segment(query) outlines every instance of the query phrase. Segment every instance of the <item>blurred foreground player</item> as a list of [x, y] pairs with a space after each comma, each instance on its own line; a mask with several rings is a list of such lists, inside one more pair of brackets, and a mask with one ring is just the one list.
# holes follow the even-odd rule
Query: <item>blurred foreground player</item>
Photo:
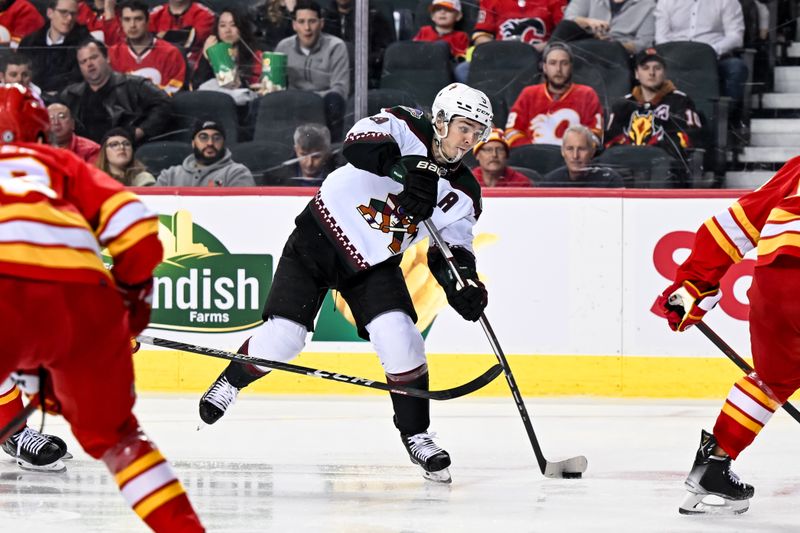
[[[693, 467], [686, 481], [689, 492], [679, 509], [682, 514], [725, 513], [744, 513], [754, 492], [753, 486], [742, 482], [731, 470], [731, 463], [754, 439], [773, 414], [800, 386], [800, 241], [796, 238], [800, 224], [800, 158], [793, 158], [773, 178], [756, 190], [742, 197], [725, 211], [711, 218], [698, 230], [691, 255], [678, 269], [674, 283], [657, 298], [655, 307], [662, 312], [673, 330], [682, 331], [699, 321], [720, 299], [719, 282], [727, 270], [753, 248], [757, 248], [757, 261], [748, 295], [750, 306], [749, 318], [754, 372], [741, 378], [734, 384], [716, 421], [712, 434], [702, 430], [700, 444]], [[705, 499], [709, 494], [723, 498], [723, 504], [715, 504]]]
[[[18, 369], [45, 368], [52, 386], [53, 396], [79, 443], [92, 457], [104, 460], [126, 500], [147, 525], [157, 532], [199, 532], [204, 530], [171, 466], [143, 432], [131, 410], [135, 400], [130, 338], [145, 328], [149, 320], [153, 269], [161, 260], [162, 250], [157, 234], [157, 218], [136, 197], [117, 182], [68, 151], [39, 144], [45, 140], [50, 122], [45, 106], [20, 85], [0, 85], [0, 293], [0, 378]], [[107, 271], [99, 254], [104, 247], [114, 259], [113, 269]]]
[[[427, 119], [420, 110], [403, 107], [388, 108], [355, 124], [346, 136], [343, 153], [349, 163], [328, 175], [316, 196], [295, 220], [296, 226], [284, 248], [263, 313], [265, 321], [238, 351], [286, 363], [300, 354], [328, 289], [337, 289], [352, 311], [360, 336], [371, 341], [380, 359], [389, 383], [428, 390], [429, 378], [423, 339], [415, 324], [417, 315], [399, 265], [404, 251], [428, 235], [421, 222], [430, 217], [452, 249], [467, 285], [459, 290], [438, 248], [429, 248], [427, 265], [444, 289], [450, 304], [465, 320], [477, 321], [487, 303], [487, 292], [477, 275], [472, 245], [474, 225], [481, 212], [480, 186], [460, 159], [479, 142], [488, 140], [493, 111], [486, 95], [463, 84], [451, 84], [440, 91], [432, 104], [433, 120]], [[426, 479], [450, 483], [450, 454], [435, 444], [429, 428], [429, 400], [391, 393], [395, 423], [412, 462], [420, 466]], [[213, 424], [224, 414], [241, 389], [265, 375], [269, 369], [231, 362], [200, 400], [200, 415], [205, 423]]]

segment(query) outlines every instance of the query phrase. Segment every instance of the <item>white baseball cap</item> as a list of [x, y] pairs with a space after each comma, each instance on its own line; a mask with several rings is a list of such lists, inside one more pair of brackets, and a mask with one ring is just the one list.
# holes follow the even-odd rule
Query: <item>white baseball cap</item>
[[433, 0], [429, 8], [430, 11], [432, 11], [438, 7], [443, 7], [459, 13], [461, 13], [461, 0]]

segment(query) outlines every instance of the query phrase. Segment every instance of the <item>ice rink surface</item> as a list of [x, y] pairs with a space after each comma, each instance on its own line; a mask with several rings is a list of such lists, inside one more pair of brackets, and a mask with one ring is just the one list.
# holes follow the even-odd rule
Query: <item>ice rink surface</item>
[[[451, 486], [424, 481], [416, 467], [411, 464], [392, 424], [389, 398], [367, 397], [242, 397], [224, 419], [197, 432], [197, 397], [140, 396], [136, 411], [146, 430], [176, 467], [208, 531], [241, 532], [431, 533], [472, 532], [800, 532], [800, 462], [797, 458], [800, 425], [783, 412], [777, 413], [752, 446], [734, 464], [736, 473], [757, 488], [748, 513], [734, 517], [685, 517], [676, 512], [684, 493], [682, 482], [693, 460], [702, 426], [711, 429], [721, 402], [578, 399], [525, 399], [546, 456], [552, 460], [583, 454], [588, 458], [589, 468], [580, 481], [542, 478], [512, 398], [456, 400], [432, 403], [432, 429], [453, 458]], [[62, 419], [48, 416], [46, 431], [64, 437], [75, 456], [63, 474], [24, 473], [8, 457], [0, 461], [0, 523], [7, 532], [122, 532], [147, 530], [126, 506], [103, 465], [78, 450]]]

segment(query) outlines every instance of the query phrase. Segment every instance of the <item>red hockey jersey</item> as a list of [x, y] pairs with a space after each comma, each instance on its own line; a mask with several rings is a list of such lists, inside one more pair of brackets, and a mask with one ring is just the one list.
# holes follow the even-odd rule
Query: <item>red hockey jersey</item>
[[170, 12], [168, 3], [163, 4], [156, 7], [151, 11], [149, 19], [149, 30], [153, 33], [160, 36], [171, 30], [188, 30], [193, 33], [193, 39], [189, 45], [190, 50], [188, 57], [190, 63], [194, 68], [199, 58], [201, 48], [206, 39], [212, 32], [216, 18], [215, 13], [204, 5], [197, 2], [192, 2], [186, 11], [179, 15], [175, 15]]
[[553, 100], [544, 83], [526, 87], [520, 94], [514, 104], [508, 117], [505, 134], [506, 138], [512, 147], [523, 144], [550, 144], [561, 145], [564, 132], [571, 125], [582, 124], [592, 130], [599, 140], [602, 140], [603, 129], [603, 111], [597, 94], [590, 86], [574, 84], [557, 100]]
[[426, 41], [430, 42], [443, 41], [447, 42], [450, 47], [451, 55], [455, 58], [465, 58], [467, 49], [469, 46], [469, 38], [465, 32], [459, 31], [454, 31], [444, 35], [440, 34], [436, 31], [435, 27], [431, 25], [427, 25], [422, 27], [413, 39], [415, 41]]
[[174, 46], [158, 38], [154, 38], [152, 45], [139, 56], [131, 49], [126, 41], [112, 46], [108, 50], [108, 57], [113, 70], [123, 73], [137, 75], [149, 79], [168, 94], [174, 94], [183, 86], [186, 73], [186, 67], [185, 62], [179, 50]]
[[[27, 279], [94, 284], [116, 281], [130, 285], [138, 284], [150, 277], [155, 266], [160, 262], [163, 251], [158, 236], [158, 217], [119, 183], [95, 167], [85, 163], [76, 155], [66, 150], [38, 144], [21, 143], [0, 146], [0, 275]], [[114, 259], [114, 266], [109, 274], [101, 257], [103, 247]]]
[[783, 255], [800, 257], [800, 157], [795, 157], [787, 162], [773, 177], [758, 189], [743, 196], [726, 210], [708, 219], [698, 231], [690, 256], [678, 269], [676, 281], [694, 281], [702, 291], [717, 286], [730, 266], [739, 262], [748, 251], [757, 248], [757, 266], [766, 265]]
[[0, 12], [0, 46], [7, 46], [11, 48], [17, 48], [22, 38], [44, 26], [44, 19], [35, 7], [27, 0], [16, 0], [4, 11]]
[[102, 12], [97, 12], [86, 2], [80, 2], [78, 8], [77, 23], [86, 26], [90, 33], [97, 39], [102, 41], [108, 46], [124, 41], [125, 37], [118, 16], [108, 21], [104, 16]]
[[473, 40], [481, 34], [488, 34], [497, 40], [518, 40], [529, 44], [546, 42], [555, 27], [563, 19], [563, 13], [567, 0], [480, 0], [478, 17], [472, 36]]

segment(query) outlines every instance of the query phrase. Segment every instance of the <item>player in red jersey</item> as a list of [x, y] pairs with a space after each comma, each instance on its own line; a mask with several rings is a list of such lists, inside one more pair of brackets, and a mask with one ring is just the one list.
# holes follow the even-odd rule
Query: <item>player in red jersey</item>
[[[684, 514], [715, 512], [741, 513], [747, 510], [754, 491], [753, 486], [743, 483], [731, 470], [731, 462], [752, 442], [774, 413], [800, 386], [800, 203], [800, 157], [794, 157], [776, 175], [758, 189], [742, 197], [729, 208], [707, 220], [697, 232], [690, 256], [677, 270], [674, 283], [657, 298], [654, 309], [665, 317], [673, 331], [682, 331], [702, 320], [704, 316], [721, 298], [719, 283], [724, 274], [750, 250], [757, 249], [757, 258], [748, 295], [750, 305], [749, 320], [754, 372], [739, 379], [732, 387], [713, 428], [713, 434], [703, 431], [693, 467], [686, 481], [688, 494], [678, 510]], [[722, 506], [705, 500], [709, 494], [723, 498]]]
[[567, 0], [480, 0], [480, 8], [472, 37], [473, 43], [478, 45], [493, 39], [498, 40], [519, 40], [528, 44], [534, 45], [540, 50], [549, 39], [550, 35], [557, 24], [561, 21]]
[[[127, 502], [148, 526], [158, 532], [199, 532], [204, 530], [170, 464], [145, 435], [132, 411], [135, 398], [130, 338], [143, 330], [149, 321], [153, 270], [162, 257], [157, 218], [135, 195], [100, 170], [89, 165], [69, 151], [43, 145], [50, 126], [48, 113], [38, 99], [20, 85], [1, 85], [0, 90], [0, 315], [4, 318], [0, 334], [0, 380], [18, 369], [43, 368], [52, 389], [50, 394], [84, 450], [107, 465]], [[114, 261], [113, 269], [107, 269], [100, 254], [105, 247]]]
[[543, 53], [543, 75], [546, 83], [528, 86], [520, 94], [512, 107], [507, 120], [505, 135], [512, 147], [524, 144], [548, 144], [561, 145], [564, 133], [570, 125], [582, 124], [591, 130], [600, 142], [603, 134], [603, 110], [596, 92], [590, 86], [572, 83], [572, 52], [567, 44], [560, 42], [548, 43]]
[[13, 48], [17, 48], [22, 38], [44, 26], [44, 19], [33, 4], [26, 0], [2, 0], [0, 3], [0, 46]]

